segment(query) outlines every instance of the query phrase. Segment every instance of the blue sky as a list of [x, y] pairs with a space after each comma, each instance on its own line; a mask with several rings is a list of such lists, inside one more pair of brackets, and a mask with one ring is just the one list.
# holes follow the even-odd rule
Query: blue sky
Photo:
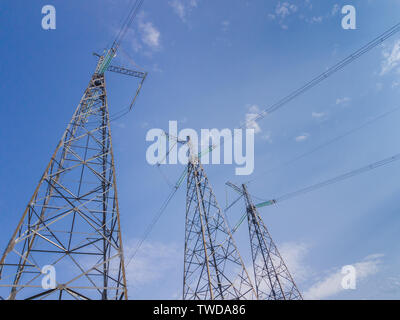
[[[128, 256], [171, 190], [159, 170], [146, 162], [146, 132], [152, 128], [168, 129], [168, 120], [177, 120], [179, 128], [235, 128], [244, 123], [246, 115], [269, 106], [397, 23], [400, 3], [394, 0], [376, 1], [260, 1], [159, 0], [145, 2], [142, 12], [125, 41], [115, 63], [148, 71], [149, 75], [133, 112], [112, 124], [124, 242]], [[2, 0], [0, 4], [0, 71], [2, 80], [0, 87], [2, 124], [0, 131], [2, 146], [0, 170], [2, 180], [0, 199], [0, 250], [5, 247], [26, 205], [94, 70], [96, 61], [91, 52], [101, 52], [112, 39], [130, 2], [126, 0], [44, 1]], [[226, 180], [240, 183], [256, 178], [249, 186], [250, 192], [258, 197], [270, 199], [363, 166], [398, 153], [400, 110], [307, 157], [262, 175], [266, 171], [364, 123], [373, 118], [398, 106], [400, 94], [399, 64], [400, 58], [400, 36], [398, 34], [283, 108], [258, 123], [255, 150], [255, 173], [250, 177], [235, 176], [232, 165], [205, 165], [207, 173], [222, 207], [226, 204]], [[399, 164], [394, 163], [368, 173], [268, 208], [259, 210], [306, 298], [336, 299], [398, 299], [400, 295], [399, 218]], [[185, 192], [184, 187], [176, 195], [137, 256], [128, 267], [131, 299], [160, 298], [180, 298], [182, 289]], [[127, 106], [136, 86], [130, 79], [109, 74], [107, 79], [110, 113], [116, 112]], [[341, 267], [349, 264], [356, 265], [359, 275], [356, 290], [342, 290], [337, 285]], [[41, 27], [41, 7], [52, 3], [57, 11], [57, 30], [44, 32]], [[342, 30], [340, 7], [352, 3], [357, 9], [357, 30]], [[235, 235], [239, 248], [247, 262], [249, 250], [246, 226]], [[174, 184], [183, 166], [162, 166], [163, 174]], [[244, 207], [229, 212], [229, 220], [233, 224]], [[228, 191], [228, 200], [234, 196]]]

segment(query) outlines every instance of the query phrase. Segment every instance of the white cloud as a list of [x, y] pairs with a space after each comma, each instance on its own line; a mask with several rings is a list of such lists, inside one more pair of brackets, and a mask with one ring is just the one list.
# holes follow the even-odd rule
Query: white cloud
[[161, 72], [163, 72], [162, 67], [161, 69], [157, 63], [156, 63], [154, 64], [153, 65], [152, 70], [155, 72], [163, 73]]
[[351, 101], [352, 100], [348, 97], [345, 97], [341, 98], [337, 98], [336, 103], [336, 105], [345, 104]]
[[400, 39], [395, 42], [391, 51], [385, 50], [383, 52], [384, 61], [382, 63], [381, 70], [380, 74], [381, 76], [386, 74], [395, 68], [399, 67], [400, 59]]
[[[155, 242], [145, 241], [135, 256], [127, 266], [126, 269], [126, 274], [129, 287], [130, 286], [137, 287], [149, 283], [167, 276], [169, 271], [176, 267], [176, 257], [181, 254], [175, 244], [167, 244], [159, 242]], [[128, 245], [125, 248], [126, 263], [128, 263], [129, 259], [136, 250], [138, 242], [136, 241], [130, 241]]]
[[[343, 277], [344, 276], [341, 272], [341, 268], [340, 268], [327, 276], [323, 279], [319, 281], [308, 289], [304, 294], [304, 299], [324, 299], [335, 295], [345, 290], [341, 285]], [[369, 276], [377, 273], [379, 269], [379, 264], [382, 262], [381, 259], [383, 255], [379, 254], [375, 254], [367, 257], [361, 261], [356, 263], [352, 264], [356, 270], [356, 279], [357, 283], [361, 280], [365, 279]]]
[[278, 2], [278, 3], [275, 10], [275, 14], [282, 19], [283, 19], [287, 16], [297, 11], [297, 6], [293, 4], [291, 4], [287, 2]]
[[296, 283], [304, 281], [308, 277], [311, 272], [310, 268], [304, 263], [304, 257], [308, 254], [309, 250], [309, 246], [304, 243], [295, 243], [289, 242], [291, 243], [284, 243], [279, 246], [279, 250], [282, 257], [289, 271]]
[[290, 15], [298, 11], [298, 7], [295, 5], [288, 2], [281, 2], [279, 1], [275, 8], [275, 11], [273, 15], [272, 13], [268, 14], [268, 19], [275, 20], [276, 17], [277, 18], [279, 19], [279, 24], [283, 30], [289, 29], [288, 28], [287, 24], [284, 23], [284, 20]]
[[[152, 22], [148, 21], [146, 14], [143, 10], [138, 16], [138, 22], [135, 26], [128, 29], [124, 42], [130, 45], [135, 52], [140, 52], [145, 54], [149, 54], [153, 51], [159, 50], [161, 47], [161, 33]], [[125, 63], [136, 66], [133, 60], [128, 53], [123, 50], [119, 52], [119, 57], [123, 59]], [[118, 30], [114, 30], [115, 34]]]
[[306, 141], [309, 137], [310, 135], [308, 133], [304, 133], [304, 134], [297, 136], [295, 139], [296, 142], [302, 142]]
[[188, 15], [198, 4], [197, 0], [173, 0], [169, 2], [169, 4], [173, 9], [174, 11], [184, 23], [185, 22]]
[[256, 121], [256, 119], [259, 115], [260, 114], [260, 110], [258, 106], [257, 105], [253, 105], [249, 107], [249, 111], [245, 116], [245, 122], [246, 128], [255, 130], [255, 133], [257, 133], [261, 132], [261, 129], [259, 125]]
[[[327, 299], [347, 290], [342, 287], [342, 281], [345, 274], [341, 274], [342, 268], [335, 268], [326, 273], [324, 277], [320, 277], [316, 278], [317, 274], [313, 268], [308, 265], [305, 260], [310, 250], [309, 244], [304, 243], [288, 242], [279, 245], [279, 251], [287, 267], [295, 282], [300, 288], [304, 288], [305, 284], [312, 283], [307, 289], [301, 291], [305, 299]], [[360, 283], [367, 278], [379, 272], [379, 267], [382, 262], [383, 254], [373, 254], [366, 257], [360, 261], [352, 264], [352, 265], [356, 270], [356, 286], [359, 286]], [[251, 265], [246, 268], [251, 269]], [[254, 280], [251, 275], [252, 282]]]
[[315, 23], [321, 23], [323, 21], [323, 17], [321, 16], [313, 16], [312, 18], [307, 20], [308, 22], [312, 24]]
[[260, 138], [263, 140], [269, 143], [272, 143], [272, 137], [271, 133], [267, 133], [265, 134]]
[[227, 32], [229, 29], [230, 25], [230, 21], [226, 20], [225, 20], [221, 22], [221, 28], [223, 32]]
[[339, 9], [339, 5], [338, 4], [334, 4], [334, 5], [331, 12], [332, 16], [334, 16], [338, 13]]
[[323, 112], [317, 113], [319, 112], [312, 112], [312, 117], [315, 118], [319, 119], [320, 118], [324, 117], [326, 114]]
[[161, 33], [154, 26], [151, 22], [146, 22], [140, 21], [139, 24], [139, 28], [142, 38], [143, 43], [144, 43], [152, 49], [155, 50], [159, 49], [160, 45], [160, 39]]
[[[303, 261], [308, 251], [309, 246], [304, 243], [300, 243], [289, 242], [278, 245], [279, 252], [290, 274], [297, 285], [305, 279], [309, 273], [309, 269], [303, 262]], [[259, 285], [259, 290], [266, 292], [270, 292], [270, 287], [267, 283], [267, 281], [262, 281]], [[278, 267], [280, 263], [280, 259], [275, 255], [271, 255], [273, 266]], [[255, 273], [251, 272], [249, 274], [250, 279], [253, 284], [255, 283], [254, 274]], [[288, 283], [288, 279], [281, 278], [282, 284], [285, 288]], [[246, 265], [247, 272], [253, 269], [253, 265], [250, 263]], [[259, 265], [263, 264], [262, 258], [259, 254], [257, 261]], [[244, 297], [247, 299], [253, 299], [251, 293]], [[240, 285], [240, 279], [236, 279], [235, 284]]]
[[314, 9], [311, 1], [307, 0], [301, 4], [297, 5], [291, 3], [287, 1], [279, 1], [275, 8], [274, 12], [267, 14], [268, 20], [276, 20], [282, 29], [288, 29], [288, 19], [292, 17], [300, 20], [310, 24], [319, 24], [328, 19], [332, 19], [335, 15], [336, 16], [340, 8], [338, 4], [336, 4], [330, 9], [326, 12], [318, 15], [311, 15], [310, 11]]
[[[288, 242], [279, 245], [279, 251], [288, 269], [294, 280], [300, 288], [304, 288], [305, 284], [312, 283], [308, 288], [302, 291], [303, 297], [306, 299], [327, 299], [340, 293], [346, 291], [342, 286], [342, 281], [345, 274], [341, 274], [342, 268], [332, 268], [329, 272], [325, 273], [326, 276], [316, 278], [317, 274], [305, 261], [310, 250], [310, 245], [305, 243]], [[356, 270], [356, 286], [359, 286], [360, 283], [367, 278], [379, 272], [379, 267], [382, 262], [383, 254], [373, 254], [366, 257], [360, 261], [352, 264], [352, 265]]]

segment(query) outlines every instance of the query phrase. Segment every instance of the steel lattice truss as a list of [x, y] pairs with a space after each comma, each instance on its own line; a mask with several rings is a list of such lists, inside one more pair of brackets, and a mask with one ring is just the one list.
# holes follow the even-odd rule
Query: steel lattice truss
[[263, 222], [254, 205], [245, 185], [242, 185], [242, 191], [245, 199], [247, 214], [251, 248], [254, 272], [256, 291], [259, 299], [276, 300], [301, 300], [302, 296], [297, 287], [267, 228]]
[[217, 202], [202, 166], [198, 160], [189, 162], [188, 168], [186, 212], [185, 249], [184, 256], [184, 285], [183, 298], [196, 300], [211, 299], [255, 299], [255, 291], [228, 227], [224, 216]]
[[[127, 295], [114, 164], [105, 82], [104, 74], [95, 73], [78, 106], [27, 207], [19, 224], [0, 261], [0, 296], [10, 299], [126, 299]], [[46, 265], [53, 265], [56, 271], [56, 287], [42, 289], [42, 268]]]

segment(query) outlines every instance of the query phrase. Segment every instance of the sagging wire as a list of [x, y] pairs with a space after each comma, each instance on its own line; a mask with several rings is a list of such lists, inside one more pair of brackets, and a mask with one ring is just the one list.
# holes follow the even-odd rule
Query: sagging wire
[[360, 130], [372, 124], [377, 121], [382, 119], [395, 112], [400, 110], [400, 105], [396, 107], [367, 121], [360, 125], [324, 143], [289, 160], [280, 163], [276, 166], [269, 169], [259, 174], [255, 177], [244, 184], [249, 184], [256, 180], [257, 180], [272, 172], [276, 170], [287, 166], [301, 159], [322, 149]]
[[[252, 117], [251, 122], [257, 122], [264, 118], [268, 115], [281, 108], [302, 94], [314, 87], [345, 67], [371, 50], [392, 36], [400, 31], [400, 23], [398, 23], [393, 26], [371, 41], [342, 60], [331, 67], [326, 71], [317, 76], [298, 89], [281, 99], [277, 102], [266, 108], [261, 112], [257, 113], [255, 117]], [[225, 139], [215, 147], [222, 147], [226, 143]], [[242, 129], [248, 126], [248, 122], [246, 122], [238, 128]]]
[[[146, 229], [144, 234], [138, 244], [138, 245], [129, 259], [125, 266], [128, 266], [135, 256], [136, 256], [143, 244], [147, 239], [154, 227], [161, 217], [170, 202], [182, 184], [184, 180], [188, 173], [188, 165], [186, 165], [184, 169], [179, 178], [173, 187], [170, 193], [158, 211], [153, 218], [152, 222], [150, 224]], [[210, 146], [210, 147], [197, 154], [199, 159], [205, 155], [213, 151], [217, 146]], [[184, 144], [187, 142], [179, 141], [177, 137], [174, 137], [166, 133], [165, 134], [169, 139], [176, 138], [176, 141], [180, 143]]]
[[112, 47], [115, 51], [116, 52], [120, 46], [122, 41], [126, 35], [130, 27], [134, 21], [137, 15], [143, 4], [144, 0], [136, 0], [133, 5], [127, 17], [121, 27], [113, 43]]
[[[264, 200], [264, 202], [259, 203], [255, 205], [256, 208], [260, 208], [273, 205], [299, 196], [319, 189], [351, 178], [386, 165], [396, 161], [400, 160], [400, 153], [360, 168], [321, 182], [281, 196], [274, 199], [268, 200]], [[246, 212], [240, 219], [236, 225], [238, 229], [239, 227], [247, 216]]]

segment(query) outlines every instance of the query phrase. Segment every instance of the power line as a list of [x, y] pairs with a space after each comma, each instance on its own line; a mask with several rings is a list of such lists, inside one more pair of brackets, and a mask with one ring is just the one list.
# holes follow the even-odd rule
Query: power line
[[113, 43], [112, 47], [117, 51], [122, 41], [136, 17], [139, 11], [143, 4], [144, 0], [136, 0], [133, 5], [127, 17], [121, 27]]
[[140, 249], [144, 242], [148, 237], [155, 226], [165, 211], [171, 201], [178, 190], [187, 174], [187, 166], [185, 166], [185, 168], [179, 179], [164, 202], [153, 218], [150, 224], [146, 229], [135, 250], [134, 251], [126, 264], [126, 266], [128, 266]]
[[[400, 31], [400, 23], [398, 23], [362, 47], [351, 54], [347, 57], [328, 69], [328, 70], [322, 73], [301, 87], [272, 105], [268, 107], [251, 119], [251, 121], [257, 122], [273, 112], [279, 109], [299, 96], [314, 87], [321, 82], [342, 69], [349, 64], [357, 59], [377, 46], [395, 34]], [[224, 145], [226, 141], [222, 140], [220, 144], [215, 146], [215, 148], [220, 147]], [[239, 129], [245, 128], [248, 124], [246, 121]]]
[[400, 23], [398, 23], [353, 53], [338, 63], [331, 67], [326, 71], [322, 73], [307, 83], [287, 96], [280, 100], [274, 104], [268, 107], [258, 114], [252, 121], [258, 121], [262, 119], [267, 115], [279, 109], [289, 102], [303, 93], [314, 87], [318, 84], [346, 66], [363, 55], [368, 52], [381, 43], [398, 32], [400, 31]]
[[[277, 198], [259, 203], [255, 205], [258, 208], [270, 206], [283, 201], [308, 193], [324, 187], [353, 177], [372, 170], [399, 160], [400, 160], [400, 153], [393, 156], [376, 162], [366, 166], [341, 175], [331, 179], [313, 185], [293, 192], [291, 192]], [[234, 228], [234, 232], [236, 232], [247, 216], [246, 212], [238, 221]]]
[[[144, 242], [148, 237], [163, 214], [167, 208], [170, 202], [173, 198], [183, 182], [188, 173], [188, 165], [186, 165], [182, 173], [177, 181], [173, 187], [170, 193], [158, 211], [154, 216], [150, 224], [146, 229], [141, 239], [138, 244], [138, 245], [126, 264], [127, 267], [129, 264], [136, 255], [142, 246]], [[205, 154], [212, 151], [212, 148], [211, 148], [198, 154], [198, 158], [201, 158]], [[176, 143], [184, 143], [180, 141], [179, 142], [178, 138], [167, 135], [170, 140], [176, 139]], [[168, 153], [175, 147], [175, 143], [170, 149]]]
[[[255, 117], [252, 121], [258, 121], [262, 119], [267, 115], [279, 109], [303, 93], [312, 88], [363, 55], [393, 35], [400, 31], [400, 22], [352, 54], [309, 82], [303, 86], [264, 110]], [[139, 244], [126, 265], [130, 263], [135, 256], [155, 225], [158, 221], [182, 183], [187, 173], [185, 167], [185, 170], [174, 187], [147, 229]], [[123, 28], [118, 35], [114, 44], [118, 48], [119, 44], [126, 33], [129, 26], [133, 21], [144, 0], [137, 0]], [[400, 159], [400, 154], [396, 156], [396, 160]], [[224, 139], [219, 146], [223, 145], [225, 143]], [[245, 124], [240, 127], [241, 129], [247, 125]], [[213, 146], [214, 150], [217, 146]], [[210, 148], [206, 152], [210, 152]]]
[[281, 163], [274, 167], [267, 170], [260, 174], [256, 177], [248, 181], [246, 184], [248, 184], [275, 170], [289, 165], [301, 159], [322, 149], [356, 132], [377, 121], [382, 119], [387, 116], [395, 112], [400, 110], [400, 106], [398, 106], [384, 113], [379, 115], [368, 121], [330, 140], [312, 149], [293, 158], [287, 161]]
[[276, 198], [271, 200], [265, 202], [273, 201], [275, 203], [281, 202], [316, 190], [342, 181], [375, 169], [393, 162], [400, 160], [400, 153], [385, 159], [373, 163], [355, 170], [351, 171], [333, 178], [310, 186], [293, 192], [288, 193], [282, 196]]

